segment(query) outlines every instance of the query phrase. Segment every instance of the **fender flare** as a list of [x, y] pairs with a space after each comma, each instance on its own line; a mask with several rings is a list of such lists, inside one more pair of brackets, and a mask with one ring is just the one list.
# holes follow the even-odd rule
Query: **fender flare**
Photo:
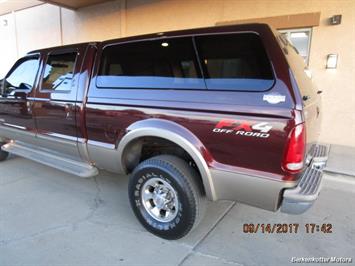
[[125, 150], [131, 142], [143, 137], [159, 137], [170, 141], [181, 147], [189, 154], [196, 164], [200, 172], [207, 198], [211, 200], [215, 200], [217, 199], [212, 177], [207, 163], [202, 153], [205, 148], [199, 139], [190, 131], [177, 123], [162, 119], [148, 119], [140, 121], [134, 123], [127, 128], [127, 132], [119, 143], [117, 149], [120, 167], [124, 173], [128, 173], [125, 164], [124, 166], [123, 158]]

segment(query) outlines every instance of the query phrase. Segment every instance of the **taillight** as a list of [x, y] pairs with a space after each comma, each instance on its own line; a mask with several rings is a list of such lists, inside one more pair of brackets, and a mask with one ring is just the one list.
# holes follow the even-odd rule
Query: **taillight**
[[299, 124], [294, 128], [292, 129], [289, 140], [283, 163], [283, 165], [284, 169], [292, 173], [294, 173], [298, 172], [303, 168], [306, 142], [306, 135], [305, 128], [304, 124]]

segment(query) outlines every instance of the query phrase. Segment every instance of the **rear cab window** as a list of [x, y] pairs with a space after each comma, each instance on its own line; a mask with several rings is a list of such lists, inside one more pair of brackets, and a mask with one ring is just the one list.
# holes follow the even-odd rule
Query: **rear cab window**
[[275, 81], [271, 65], [260, 38], [256, 33], [232, 33], [230, 34], [218, 34], [198, 36], [169, 38], [161, 38], [154, 40], [146, 40], [127, 43], [111, 44], [104, 48], [102, 53], [100, 67], [96, 82], [97, 88], [148, 89], [192, 89], [242, 91], [265, 91], [270, 89]]
[[72, 81], [73, 79], [76, 60], [77, 54], [76, 52], [71, 52], [69, 53], [53, 54], [49, 54], [45, 67], [42, 82], [41, 91], [66, 92], [71, 90]]

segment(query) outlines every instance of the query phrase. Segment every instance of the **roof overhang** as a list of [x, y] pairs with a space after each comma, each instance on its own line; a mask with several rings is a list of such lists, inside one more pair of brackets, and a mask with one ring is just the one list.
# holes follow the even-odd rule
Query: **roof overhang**
[[36, 0], [19, 0], [15, 1], [7, 0], [0, 0], [0, 15], [2, 15], [10, 13], [14, 11], [16, 11], [24, 9], [38, 5], [43, 4], [43, 2]]
[[111, 1], [113, 0], [14, 0], [0, 0], [0, 15], [11, 13], [11, 12], [20, 10], [43, 4], [43, 3], [47, 3], [74, 10], [85, 7], [106, 2]]
[[102, 3], [110, 1], [113, 1], [111, 0], [68, 0], [39, 0], [42, 2], [47, 3], [74, 10], [85, 7]]

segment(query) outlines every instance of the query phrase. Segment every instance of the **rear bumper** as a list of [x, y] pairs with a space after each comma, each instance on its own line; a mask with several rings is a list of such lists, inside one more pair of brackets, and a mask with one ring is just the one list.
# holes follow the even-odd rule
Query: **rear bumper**
[[289, 189], [285, 189], [281, 206], [281, 212], [292, 214], [299, 214], [303, 213], [310, 208], [318, 197], [321, 189], [323, 170], [326, 164], [328, 156], [328, 147], [324, 145], [315, 145], [312, 151], [313, 156], [308, 167], [304, 172], [297, 186]]

